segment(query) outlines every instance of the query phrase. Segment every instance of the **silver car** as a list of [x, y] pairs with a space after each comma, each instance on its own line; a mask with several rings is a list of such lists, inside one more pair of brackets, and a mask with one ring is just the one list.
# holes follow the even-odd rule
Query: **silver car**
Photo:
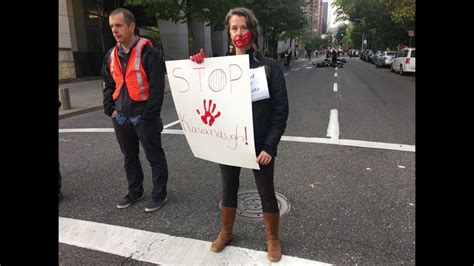
[[378, 57], [374, 59], [374, 64], [375, 62], [376, 67], [389, 67], [392, 65], [393, 59], [397, 54], [397, 52], [393, 51], [383, 51]]

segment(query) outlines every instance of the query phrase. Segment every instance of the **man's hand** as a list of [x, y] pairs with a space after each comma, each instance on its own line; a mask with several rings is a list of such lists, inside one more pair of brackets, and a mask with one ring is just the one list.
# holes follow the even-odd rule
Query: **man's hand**
[[273, 157], [266, 152], [262, 150], [259, 156], [257, 157], [256, 162], [262, 165], [266, 165], [270, 163]]
[[190, 56], [190, 60], [191, 60], [199, 64], [200, 64], [204, 61], [205, 55], [204, 49], [202, 48], [201, 48], [199, 53], [195, 54], [197, 55]]
[[115, 109], [111, 116], [113, 118], [115, 118], [118, 114], [116, 110]]

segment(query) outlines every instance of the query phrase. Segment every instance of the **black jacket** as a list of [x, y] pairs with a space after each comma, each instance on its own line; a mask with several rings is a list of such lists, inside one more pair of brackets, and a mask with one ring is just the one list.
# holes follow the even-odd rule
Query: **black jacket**
[[273, 157], [277, 156], [277, 147], [286, 127], [286, 123], [289, 113], [289, 109], [286, 85], [282, 70], [273, 59], [262, 57], [259, 63], [253, 56], [253, 49], [249, 49], [247, 53], [250, 59], [250, 68], [257, 68], [261, 66], [265, 66], [265, 71], [267, 75], [267, 81], [269, 90], [270, 98], [254, 102], [252, 102], [252, 107], [254, 134], [257, 156], [258, 156], [261, 150], [264, 150]]
[[[102, 74], [104, 82], [104, 86], [103, 93], [104, 97], [103, 101], [105, 114], [111, 116], [114, 110], [127, 116], [133, 116], [139, 114], [147, 121], [160, 116], [164, 95], [164, 85], [165, 87], [164, 77], [163, 60], [160, 55], [158, 49], [156, 49], [150, 45], [146, 45], [143, 49], [141, 57], [144, 70], [146, 71], [150, 87], [149, 88], [149, 98], [145, 101], [135, 101], [130, 98], [125, 81], [124, 83], [119, 96], [115, 102], [112, 97], [115, 90], [115, 82], [110, 74], [109, 59], [111, 53], [114, 47], [109, 50], [106, 55], [103, 62]], [[125, 54], [120, 48], [119, 56], [124, 73], [129, 60], [129, 56], [136, 45], [137, 41], [136, 42], [132, 45], [128, 54]]]

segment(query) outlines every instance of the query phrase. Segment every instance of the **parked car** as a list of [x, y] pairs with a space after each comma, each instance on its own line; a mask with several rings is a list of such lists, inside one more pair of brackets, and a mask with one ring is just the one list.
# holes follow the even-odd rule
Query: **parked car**
[[377, 68], [378, 67], [384, 67], [388, 66], [389, 67], [392, 65], [393, 59], [397, 54], [397, 52], [393, 51], [384, 51], [376, 58], [375, 58], [374, 62]]
[[406, 72], [415, 72], [416, 54], [416, 49], [414, 48], [406, 48], [399, 51], [399, 52], [393, 60], [392, 66], [391, 67], [391, 71], [396, 71], [400, 73], [400, 75], [402, 75]]
[[359, 53], [359, 59], [364, 60], [365, 55], [367, 50], [361, 50]]
[[382, 51], [377, 51], [375, 52], [369, 56], [368, 61], [368, 62], [373, 63], [375, 63], [375, 59], [380, 55], [382, 54]]
[[367, 49], [364, 53], [363, 60], [367, 62], [369, 62], [369, 60], [370, 56], [375, 52], [369, 49]]

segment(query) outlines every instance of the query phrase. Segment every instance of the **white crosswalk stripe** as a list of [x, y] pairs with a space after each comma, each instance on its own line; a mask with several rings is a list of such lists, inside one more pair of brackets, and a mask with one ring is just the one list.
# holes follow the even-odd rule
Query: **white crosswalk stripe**
[[[169, 235], [113, 225], [61, 217], [59, 217], [59, 242], [79, 247], [108, 253], [130, 258], [135, 260], [153, 263], [161, 265], [261, 265], [269, 265], [266, 252], [244, 248], [228, 246], [221, 252], [217, 253], [210, 251], [211, 242], [181, 237], [177, 237]], [[311, 265], [320, 266], [329, 264], [318, 261], [283, 255], [281, 260], [277, 263], [280, 265]]]

